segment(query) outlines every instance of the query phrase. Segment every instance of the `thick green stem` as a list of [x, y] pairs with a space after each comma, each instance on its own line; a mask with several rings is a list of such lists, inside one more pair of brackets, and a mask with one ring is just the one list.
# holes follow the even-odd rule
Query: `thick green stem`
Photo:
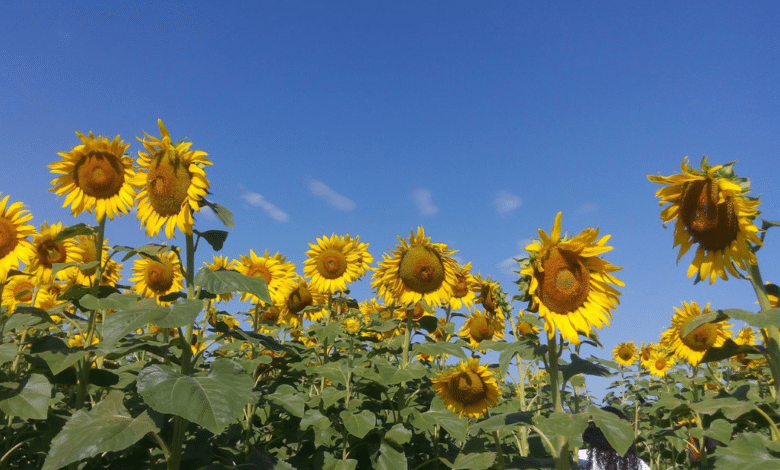
[[[551, 397], [554, 413], [563, 413], [563, 408], [561, 398], [561, 392], [558, 377], [559, 370], [558, 363], [560, 353], [555, 337], [548, 339], [549, 376], [550, 380]], [[568, 441], [566, 437], [562, 435], [558, 435], [556, 439], [557, 443], [556, 451], [553, 455], [554, 462], [557, 470], [567, 470], [570, 468], [569, 461], [569, 455]]]

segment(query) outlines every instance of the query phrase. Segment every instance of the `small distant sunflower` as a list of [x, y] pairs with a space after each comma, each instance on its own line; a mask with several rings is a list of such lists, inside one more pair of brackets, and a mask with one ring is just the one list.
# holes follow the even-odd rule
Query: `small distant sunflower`
[[572, 343], [580, 344], [579, 334], [589, 335], [592, 328], [601, 328], [612, 319], [611, 309], [617, 308], [619, 292], [609, 284], [623, 286], [623, 282], [609, 274], [620, 269], [597, 256], [612, 250], [607, 244], [610, 235], [599, 238], [598, 229], [589, 228], [571, 238], [561, 238], [561, 212], [556, 217], [550, 236], [539, 228], [540, 239], [525, 247], [530, 255], [530, 262], [520, 271], [522, 283], [529, 286], [526, 295], [531, 297], [529, 310], [538, 312], [545, 321], [544, 326], [549, 338], [553, 337], [556, 331], [560, 331], [562, 337]]
[[[68, 339], [68, 346], [72, 348], [83, 348], [85, 345], [85, 340], [87, 339], [80, 334], [75, 334], [74, 337]], [[92, 345], [98, 344], [100, 340], [97, 335], [93, 335], [91, 342], [91, 346]]]
[[6, 278], [8, 272], [13, 269], [17, 269], [20, 262], [27, 263], [35, 254], [34, 247], [27, 238], [35, 234], [35, 227], [26, 223], [32, 219], [32, 215], [24, 208], [21, 202], [16, 202], [8, 205], [9, 196], [7, 195], [0, 200], [0, 281]]
[[654, 343], [650, 343], [646, 344], [642, 343], [639, 354], [640, 360], [640, 365], [644, 368], [649, 370], [650, 366], [649, 362], [651, 357], [653, 353], [657, 348]]
[[412, 230], [408, 242], [398, 236], [401, 245], [396, 245], [397, 250], [391, 250], [391, 256], [385, 254], [376, 271], [373, 275], [372, 286], [380, 297], [384, 298], [386, 302], [393, 302], [405, 306], [413, 304], [423, 300], [433, 307], [449, 301], [453, 293], [453, 287], [456, 283], [457, 262], [450, 256], [457, 251], [448, 249], [446, 244], [430, 242], [430, 237], [426, 237], [422, 227], [418, 227], [416, 235]]
[[298, 278], [295, 281], [286, 283], [279, 288], [278, 295], [279, 301], [275, 304], [279, 311], [279, 322], [294, 328], [301, 326], [304, 319], [311, 321], [319, 321], [323, 319], [326, 307], [304, 311], [307, 307], [322, 306], [326, 303], [325, 297], [320, 292], [310, 288], [304, 279]]
[[145, 228], [147, 235], [151, 237], [157, 235], [164, 226], [166, 238], [173, 238], [176, 226], [184, 234], [191, 235], [194, 223], [193, 212], [199, 212], [203, 198], [207, 195], [210, 184], [203, 169], [213, 163], [206, 158], [207, 153], [199, 150], [189, 150], [193, 143], [184, 140], [173, 144], [169, 133], [162, 120], [157, 119], [161, 135], [160, 139], [145, 133], [144, 139], [140, 139], [146, 151], [139, 151], [138, 163], [143, 172], [138, 174], [137, 180], [141, 187], [138, 197], [137, 217]]
[[727, 338], [731, 338], [731, 325], [724, 322], [706, 323], [701, 325], [685, 336], [682, 335], [686, 325], [696, 317], [715, 312], [709, 308], [710, 304], [706, 304], [703, 311], [696, 302], [683, 303], [683, 308], [674, 307], [676, 312], [672, 319], [672, 324], [662, 335], [661, 346], [671, 351], [679, 358], [694, 366], [699, 364], [707, 351], [712, 348], [722, 346]]
[[[283, 301], [283, 296], [279, 291], [282, 287], [292, 283], [296, 280], [295, 265], [277, 252], [272, 257], [266, 249], [264, 256], [259, 256], [251, 249], [249, 255], [240, 255], [240, 260], [233, 260], [233, 268], [240, 273], [250, 277], [260, 278], [264, 279], [267, 285], [270, 297], [275, 305]], [[240, 300], [243, 301], [249, 300], [254, 304], [265, 303], [255, 295], [247, 293], [242, 293]]]
[[539, 331], [537, 327], [528, 321], [520, 321], [517, 325], [518, 334], [521, 336], [534, 335], [538, 335]]
[[638, 358], [638, 349], [634, 343], [630, 341], [617, 344], [611, 353], [614, 360], [623, 366], [630, 366], [635, 363]]
[[101, 279], [100, 286], [108, 286], [115, 287], [118, 283], [122, 276], [121, 272], [123, 268], [122, 264], [111, 259], [105, 264], [105, 265], [101, 273]]
[[665, 377], [667, 372], [674, 366], [675, 360], [674, 356], [666, 350], [662, 348], [660, 348], [653, 351], [650, 355], [647, 362], [648, 366], [647, 368], [651, 374], [661, 378]]
[[478, 358], [472, 358], [458, 364], [454, 370], [442, 373], [432, 379], [433, 387], [444, 402], [448, 409], [462, 417], [464, 415], [471, 418], [478, 418], [487, 412], [488, 407], [497, 405], [501, 392], [494, 374], [485, 366], [481, 365]]
[[26, 305], [31, 305], [33, 298], [34, 292], [37, 286], [36, 278], [21, 274], [12, 276], [8, 280], [2, 291], [2, 305], [6, 306], [9, 314], [14, 312], [17, 305], [21, 304]]
[[475, 289], [477, 286], [477, 278], [470, 273], [471, 267], [471, 262], [468, 262], [467, 264], [460, 266], [455, 273], [455, 282], [452, 287], [452, 296], [450, 297], [449, 304], [450, 309], [454, 311], [473, 307], [476, 296]]
[[347, 284], [352, 283], [365, 273], [373, 261], [373, 257], [367, 251], [367, 244], [359, 243], [359, 237], [352, 239], [349, 235], [341, 236], [332, 233], [331, 237], [325, 236], [317, 239], [317, 244], [309, 243], [310, 249], [305, 253], [308, 257], [304, 262], [304, 275], [311, 280], [311, 288], [324, 293], [332, 294], [338, 291], [347, 291]]
[[77, 135], [83, 143], [76, 146], [69, 152], [58, 152], [64, 159], [49, 165], [52, 173], [61, 175], [52, 180], [50, 191], [54, 191], [59, 196], [65, 196], [63, 207], [71, 206], [72, 214], [76, 216], [85, 210], [96, 215], [98, 222], [107, 217], [112, 220], [115, 215], [127, 214], [134, 204], [136, 189], [136, 174], [132, 160], [126, 153], [129, 145], [120, 139], [118, 134], [112, 141], [103, 136], [94, 137], [92, 132], [87, 136], [77, 131]]
[[156, 255], [159, 261], [143, 255], [134, 261], [133, 276], [129, 281], [134, 283], [131, 289], [145, 298], [155, 298], [160, 305], [168, 305], [168, 303], [159, 301], [160, 297], [183, 290], [183, 276], [179, 258], [173, 250], [169, 250]]
[[459, 332], [460, 337], [468, 340], [472, 347], [477, 347], [481, 341], [485, 341], [489, 340], [496, 341], [503, 339], [505, 335], [505, 322], [499, 318], [482, 311], [476, 310], [468, 316]]
[[[233, 266], [233, 262], [232, 262], [224, 255], [213, 255], [213, 261], [210, 263], [204, 261], [204, 265], [212, 271], [231, 270]], [[218, 302], [227, 302], [233, 299], [233, 293], [227, 293], [225, 294], [217, 294], [215, 301]]]
[[750, 325], [745, 325], [734, 339], [735, 344], [739, 345], [743, 345], [754, 346], [757, 344], [756, 339], [756, 332]]
[[[72, 245], [68, 251], [72, 258], [72, 260], [81, 266], [74, 270], [67, 270], [66, 273], [76, 277], [68, 280], [86, 286], [91, 286], [94, 280], [97, 269], [96, 265], [93, 265], [97, 260], [96, 236], [92, 235], [79, 235], [72, 239]], [[108, 239], [104, 239], [102, 254], [102, 260], [108, 259], [109, 247]], [[80, 267], [85, 265], [89, 265], [89, 267]]]
[[359, 316], [345, 316], [340, 322], [343, 329], [345, 333], [352, 335], [357, 334], [361, 330], [362, 326], [362, 322]]
[[724, 165], [709, 166], [706, 156], [701, 161], [701, 170], [694, 169], [685, 157], [681, 165], [682, 173], [666, 177], [647, 175], [650, 181], [667, 186], [656, 191], [660, 205], [669, 204], [661, 213], [660, 217], [665, 223], [677, 219], [674, 236], [674, 246], [680, 246], [678, 261], [695, 243], [699, 246], [688, 270], [688, 278], [696, 274], [701, 279], [714, 283], [717, 278], [728, 279], [727, 272], [739, 277], [734, 265], [745, 271], [748, 264], [757, 264], [757, 259], [749, 244], [761, 245], [762, 241], [757, 235], [759, 228], [752, 222], [758, 214], [759, 199], [745, 196], [751, 190], [747, 178], [738, 178], [733, 171], [734, 162]]
[[[36, 254], [29, 261], [28, 271], [33, 273], [40, 282], [44, 284], [49, 284], [53, 282], [54, 278], [52, 270], [52, 265], [56, 263], [65, 263], [74, 261], [71, 251], [73, 244], [72, 240], [54, 241], [63, 228], [61, 223], [50, 225], [45, 222], [40, 226], [40, 230], [33, 237], [32, 243]], [[57, 277], [61, 279], [65, 279], [75, 274], [76, 267], [71, 267], [57, 273]]]
[[[383, 320], [387, 321], [395, 318], [394, 313], [389, 307], [379, 300], [375, 298], [370, 299], [359, 303], [359, 309], [363, 316], [365, 324], [371, 324], [372, 320], [372, 315], [376, 314]], [[382, 332], [367, 333], [366, 335], [380, 340], [401, 334], [401, 328], [394, 328], [390, 330]]]

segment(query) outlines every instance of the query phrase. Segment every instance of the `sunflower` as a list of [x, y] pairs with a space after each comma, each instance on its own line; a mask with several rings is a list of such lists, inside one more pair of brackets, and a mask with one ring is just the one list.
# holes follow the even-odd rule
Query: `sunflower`
[[203, 198], [207, 195], [210, 184], [203, 169], [213, 163], [206, 158], [207, 153], [199, 150], [190, 150], [192, 143], [183, 140], [174, 144], [162, 120], [157, 119], [162, 138], [158, 139], [146, 133], [144, 139], [140, 139], [146, 151], [139, 151], [138, 163], [143, 172], [138, 174], [137, 180], [141, 189], [138, 195], [138, 207], [137, 216], [146, 230], [148, 237], [156, 236], [164, 226], [167, 239], [173, 237], [176, 226], [184, 234], [191, 235], [194, 223], [193, 212], [199, 212]]
[[550, 340], [558, 330], [563, 338], [575, 344], [580, 344], [579, 333], [589, 335], [592, 327], [601, 328], [612, 319], [611, 309], [617, 308], [619, 292], [609, 284], [621, 286], [625, 285], [609, 273], [620, 269], [597, 256], [613, 249], [606, 245], [609, 235], [598, 238], [598, 229], [589, 228], [571, 238], [561, 238], [561, 212], [556, 215], [552, 231], [549, 236], [539, 228], [540, 239], [525, 247], [530, 255], [529, 262], [520, 271], [521, 279], [517, 284], [528, 285], [525, 296], [530, 297], [529, 310], [538, 312], [545, 321], [544, 326]]
[[630, 366], [635, 363], [638, 358], [638, 349], [634, 343], [630, 341], [617, 344], [611, 353], [614, 360], [623, 366]]
[[4, 280], [10, 270], [18, 268], [20, 262], [26, 263], [36, 254], [28, 237], [35, 234], [35, 228], [27, 223], [33, 217], [23, 206], [21, 202], [16, 202], [8, 205], [9, 196], [7, 195], [0, 200], [0, 281]]
[[[212, 271], [232, 270], [233, 266], [233, 262], [228, 260], [227, 256], [223, 255], [213, 255], [213, 261], [210, 263], [204, 261], [204, 265]], [[227, 293], [225, 294], [217, 294], [215, 301], [218, 302], [227, 302], [233, 299], [233, 293]]]
[[687, 324], [696, 317], [714, 312], [708, 302], [702, 310], [698, 304], [693, 301], [689, 303], [683, 302], [683, 308], [674, 307], [676, 312], [672, 319], [672, 325], [663, 333], [660, 346], [673, 352], [677, 357], [693, 366], [698, 365], [705, 354], [710, 348], [722, 346], [727, 338], [731, 338], [731, 325], [724, 322], [710, 323], [704, 323], [683, 337], [683, 332]]
[[37, 280], [32, 276], [21, 274], [9, 277], [2, 291], [2, 305], [6, 306], [9, 314], [14, 312], [17, 305], [21, 304], [28, 305], [32, 304], [35, 290], [37, 286]]
[[[72, 245], [69, 250], [72, 260], [80, 265], [78, 269], [65, 271], [71, 276], [67, 281], [77, 283], [86, 286], [91, 286], [94, 280], [97, 269], [96, 265], [97, 257], [96, 237], [93, 235], [80, 235], [72, 238]], [[109, 247], [108, 239], [104, 239], [102, 254], [102, 260], [108, 259]]]
[[658, 348], [651, 353], [648, 359], [648, 369], [651, 374], [661, 378], [665, 377], [666, 373], [671, 369], [675, 362], [675, 357], [666, 350], [662, 348]]
[[448, 409], [462, 417], [464, 415], [471, 418], [478, 418], [484, 414], [489, 407], [497, 405], [501, 392], [494, 375], [487, 367], [480, 364], [478, 358], [472, 358], [458, 364], [454, 370], [442, 373], [432, 379], [433, 387], [444, 402]]
[[310, 279], [312, 288], [321, 292], [332, 294], [338, 291], [347, 291], [347, 284], [352, 283], [363, 275], [369, 268], [374, 259], [367, 251], [367, 244], [359, 242], [359, 237], [352, 239], [349, 235], [339, 236], [332, 233], [331, 237], [324, 236], [318, 239], [316, 244], [309, 243], [310, 249], [305, 253], [308, 257], [304, 262], [304, 275]]
[[705, 155], [701, 162], [701, 170], [694, 169], [685, 157], [681, 165], [682, 173], [666, 177], [648, 175], [649, 180], [666, 186], [655, 193], [661, 199], [659, 205], [670, 204], [662, 210], [660, 217], [665, 223], [677, 219], [674, 236], [674, 246], [680, 246], [678, 261], [694, 244], [698, 245], [695, 256], [688, 269], [688, 278], [696, 274], [699, 279], [708, 279], [711, 285], [719, 276], [724, 280], [728, 279], [727, 272], [738, 278], [740, 276], [735, 267], [745, 270], [748, 264], [756, 265], [757, 261], [750, 244], [761, 245], [762, 241], [757, 235], [759, 228], [752, 222], [758, 214], [759, 199], [745, 196], [751, 190], [747, 178], [738, 178], [733, 171], [734, 162], [724, 165], [710, 166]]
[[[372, 315], [376, 315], [384, 321], [388, 321], [395, 318], [394, 313], [389, 307], [379, 300], [375, 298], [358, 303], [359, 310], [363, 315], [364, 319], [364, 323], [368, 325], [372, 323]], [[401, 328], [394, 328], [387, 331], [367, 333], [364, 335], [380, 340], [398, 335], [402, 333]]]
[[113, 260], [114, 259], [109, 259], [106, 263], [101, 273], [101, 279], [100, 286], [108, 286], [115, 287], [118, 283], [122, 276], [121, 272], [123, 268], [122, 264]]
[[[62, 223], [51, 225], [45, 222], [40, 227], [39, 231], [33, 236], [32, 243], [34, 250], [34, 256], [29, 261], [28, 271], [33, 274], [42, 284], [51, 284], [54, 280], [54, 275], [52, 269], [53, 263], [65, 263], [75, 261], [71, 253], [73, 244], [72, 240], [55, 241], [56, 237], [62, 230]], [[78, 268], [74, 266], [57, 272], [57, 278], [62, 279], [72, 278]]]
[[646, 344], [642, 343], [640, 350], [639, 356], [640, 360], [640, 365], [645, 368], [649, 370], [650, 366], [650, 359], [653, 353], [656, 349], [656, 345], [654, 343], [650, 343]]
[[485, 280], [481, 274], [477, 274], [475, 288], [477, 293], [476, 300], [485, 310], [485, 312], [502, 320], [506, 320], [506, 314], [510, 309], [509, 305], [506, 299], [506, 294], [498, 282], [494, 281], [489, 277]]
[[160, 301], [160, 297], [179, 291], [183, 288], [183, 276], [178, 255], [172, 250], [168, 250], [157, 255], [158, 260], [142, 255], [134, 261], [133, 276], [129, 280], [134, 283], [131, 289], [145, 298], [155, 298], [160, 305], [169, 305], [169, 303]]
[[112, 141], [103, 136], [94, 137], [92, 132], [87, 136], [77, 131], [77, 135], [83, 143], [72, 148], [70, 152], [58, 152], [62, 160], [48, 165], [52, 173], [61, 175], [51, 181], [53, 191], [59, 196], [65, 196], [63, 207], [71, 206], [72, 214], [76, 216], [85, 210], [96, 215], [98, 222], [107, 217], [112, 220], [115, 215], [127, 214], [134, 204], [136, 189], [136, 174], [132, 159], [125, 154], [129, 145], [120, 139], [118, 134]]
[[383, 261], [379, 262], [379, 267], [373, 275], [372, 286], [380, 297], [384, 298], [386, 302], [392, 302], [407, 306], [423, 300], [430, 305], [438, 306], [448, 301], [453, 294], [453, 287], [456, 283], [457, 262], [450, 256], [457, 251], [448, 249], [446, 244], [430, 243], [430, 237], [426, 237], [422, 227], [418, 227], [416, 234], [412, 231], [408, 242], [400, 237], [401, 245], [396, 245], [397, 250], [391, 250], [392, 255], [383, 254]]
[[473, 307], [476, 297], [475, 289], [478, 285], [476, 277], [470, 273], [471, 267], [471, 261], [466, 264], [458, 267], [455, 273], [455, 282], [452, 287], [452, 295], [449, 301], [449, 309], [456, 311]]
[[[85, 342], [86, 338], [85, 338], [80, 334], [75, 334], [73, 338], [68, 338], [68, 346], [72, 348], [82, 348], [85, 346]], [[91, 342], [91, 346], [92, 345], [98, 344], [100, 341], [97, 335], [93, 335]]]
[[279, 322], [287, 325], [293, 328], [299, 327], [304, 319], [311, 321], [319, 321], [323, 319], [326, 311], [326, 307], [311, 309], [304, 311], [307, 307], [323, 306], [326, 302], [325, 296], [318, 291], [310, 288], [305, 280], [297, 277], [293, 282], [288, 282], [282, 285], [278, 291], [278, 301], [275, 305], [279, 310]]
[[[240, 260], [233, 260], [233, 268], [240, 273], [250, 277], [261, 278], [266, 282], [271, 299], [274, 304], [278, 304], [284, 300], [282, 295], [279, 291], [282, 287], [292, 283], [296, 280], [295, 268], [294, 264], [277, 252], [272, 257], [266, 249], [264, 256], [259, 256], [251, 249], [249, 255], [240, 255]], [[253, 303], [258, 304], [264, 304], [264, 302], [255, 295], [247, 293], [242, 293], [240, 300], [243, 301], [249, 300]]]
[[340, 322], [344, 332], [350, 335], [354, 335], [358, 333], [362, 327], [362, 322], [360, 317], [356, 316], [345, 316]]
[[468, 340], [472, 347], [477, 347], [481, 341], [485, 341], [490, 340], [494, 341], [503, 339], [505, 335], [505, 322], [499, 318], [482, 311], [476, 310], [468, 316], [458, 333], [464, 340]]
[[520, 321], [517, 325], [517, 330], [519, 335], [522, 336], [534, 335], [538, 335], [539, 331], [537, 327], [528, 321]]

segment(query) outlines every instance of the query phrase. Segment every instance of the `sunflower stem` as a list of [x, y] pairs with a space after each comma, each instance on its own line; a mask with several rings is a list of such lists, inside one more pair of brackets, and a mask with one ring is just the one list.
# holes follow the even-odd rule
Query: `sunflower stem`
[[[526, 369], [525, 363], [523, 361], [517, 354], [515, 357], [519, 376], [518, 380], [521, 385], [515, 387], [520, 401], [520, 412], [525, 413], [528, 408], [528, 403], [526, 402], [525, 391]], [[528, 456], [528, 429], [522, 426], [521, 425], [520, 430], [519, 448], [521, 456]], [[508, 315], [511, 329], [516, 342], [520, 339], [518, 328], [513, 316], [514, 315]]]
[[[780, 334], [777, 328], [762, 328], [761, 331], [768, 349], [768, 360], [773, 380], [774, 396], [780, 398]], [[749, 278], [756, 294], [762, 312], [771, 308], [771, 304], [767, 295], [758, 264], [748, 264], [748, 270]]]
[[[548, 335], [549, 370], [551, 397], [554, 413], [562, 413], [563, 409], [561, 399], [561, 392], [558, 377], [559, 370], [558, 363], [560, 355], [555, 335], [551, 339]], [[557, 445], [553, 454], [556, 470], [567, 470], [570, 468], [569, 461], [568, 439], [562, 435], [557, 435]]]

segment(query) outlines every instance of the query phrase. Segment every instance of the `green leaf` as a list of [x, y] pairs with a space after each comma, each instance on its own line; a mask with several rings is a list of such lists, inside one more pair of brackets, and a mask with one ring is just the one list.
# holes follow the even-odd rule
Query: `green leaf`
[[780, 468], [780, 460], [769, 453], [766, 447], [772, 443], [764, 436], [760, 434], [746, 432], [738, 435], [725, 447], [717, 447], [714, 454], [718, 468], [731, 468], [743, 470], [759, 470], [776, 469]]
[[233, 213], [225, 207], [219, 204], [215, 203], [202, 199], [202, 204], [208, 206], [215, 214], [220, 221], [227, 227], [231, 229], [234, 228], [233, 217]]
[[84, 348], [69, 348], [61, 338], [48, 336], [34, 342], [30, 349], [30, 354], [34, 355], [44, 360], [49, 367], [51, 371], [55, 375], [72, 366], [91, 351], [94, 350], [94, 347]]
[[20, 332], [34, 326], [45, 324], [49, 322], [49, 314], [43, 310], [31, 307], [17, 307], [16, 312], [8, 317], [3, 327], [4, 331], [7, 332], [14, 330]]
[[718, 398], [695, 403], [689, 403], [688, 406], [693, 410], [702, 413], [711, 415], [721, 410], [726, 419], [734, 420], [744, 414], [753, 410], [754, 406], [752, 402], [739, 400], [733, 397], [725, 397], [723, 398]]
[[123, 450], [138, 442], [146, 433], [158, 431], [156, 425], [146, 412], [133, 419], [123, 405], [124, 394], [119, 391], [112, 391], [105, 397], [90, 411], [77, 411], [54, 439], [43, 466], [43, 470], [55, 470], [72, 463], [106, 452]]
[[460, 454], [456, 457], [454, 462], [450, 465], [448, 461], [443, 461], [447, 464], [454, 470], [486, 470], [492, 466], [496, 458], [496, 454], [492, 452], [486, 452], [482, 453]]
[[567, 382], [572, 377], [579, 374], [596, 376], [601, 377], [609, 377], [614, 375], [608, 368], [590, 361], [581, 359], [580, 357], [573, 353], [571, 355], [571, 364], [561, 364], [559, 368], [563, 376], [563, 383]]
[[742, 353], [753, 354], [761, 353], [756, 347], [747, 345], [737, 345], [732, 339], [726, 339], [723, 345], [719, 347], [714, 347], [707, 350], [701, 361], [703, 363], [720, 361]]
[[114, 246], [113, 250], [117, 252], [127, 252], [121, 261], [123, 262], [138, 254], [143, 254], [156, 261], [159, 259], [157, 255], [163, 252], [170, 250], [171, 246], [150, 243], [137, 248], [122, 246]]
[[365, 437], [368, 433], [370, 431], [376, 427], [376, 415], [368, 410], [364, 410], [359, 413], [355, 414], [348, 410], [344, 410], [339, 414], [345, 427], [349, 433], [361, 439]]
[[0, 383], [0, 408], [6, 415], [18, 417], [24, 419], [35, 419], [42, 420], [47, 418], [48, 402], [52, 395], [52, 386], [44, 376], [37, 374], [33, 374], [25, 381], [19, 384], [11, 383]]
[[154, 299], [143, 299], [128, 307], [105, 316], [103, 327], [103, 341], [107, 347], [112, 346], [120, 339], [126, 335], [147, 324], [153, 323], [162, 328], [173, 328], [182, 327], [193, 323], [203, 308], [203, 301], [194, 299], [182, 299], [171, 307], [158, 306]]
[[226, 359], [218, 359], [213, 362], [207, 376], [185, 376], [170, 366], [159, 364], [153, 364], [141, 370], [137, 378], [137, 388], [145, 402], [156, 411], [178, 415], [207, 429], [217, 435], [234, 419], [242, 414], [244, 406], [255, 398], [252, 391], [253, 381], [238, 364]]
[[402, 448], [404, 444], [408, 443], [412, 439], [412, 434], [411, 430], [405, 428], [403, 424], [397, 424], [385, 433], [384, 440], [397, 447]]
[[379, 470], [407, 470], [408, 466], [408, 462], [404, 453], [394, 448], [393, 446], [386, 442], [382, 442], [380, 445], [378, 458], [374, 467]]
[[95, 235], [95, 230], [94, 228], [83, 223], [79, 223], [68, 227], [63, 228], [58, 234], [54, 237], [53, 242], [58, 243], [77, 236], [82, 235]]
[[704, 431], [704, 435], [715, 439], [721, 442], [729, 442], [731, 439], [733, 429], [733, 425], [729, 422], [725, 420], [721, 419], [715, 419], [710, 425], [708, 429]]
[[300, 418], [304, 416], [305, 404], [304, 396], [291, 386], [286, 384], [281, 384], [272, 395], [268, 396], [268, 399], [272, 402], [282, 407], [292, 415]]
[[[541, 415], [534, 417], [533, 421], [535, 422], [537, 427], [546, 435], [548, 439], [556, 445], [561, 443], [556, 439], [552, 438], [556, 436], [564, 436], [568, 442], [580, 438], [589, 421], [589, 415], [585, 413], [580, 413], [572, 415], [562, 412], [555, 412], [546, 417]], [[555, 450], [560, 452], [560, 447]]]
[[431, 410], [420, 415], [430, 426], [440, 425], [453, 437], [462, 442], [466, 442], [468, 435], [468, 425], [467, 420], [459, 418], [459, 416], [448, 410], [435, 411]]
[[776, 327], [780, 327], [780, 308], [772, 308], [767, 310], [763, 310], [757, 313], [747, 311], [738, 309], [732, 309], [724, 310], [724, 313], [735, 319], [740, 320], [757, 328], [763, 328], [772, 326]]
[[426, 354], [435, 357], [445, 354], [451, 355], [465, 360], [467, 357], [463, 350], [462, 346], [459, 344], [444, 342], [427, 342], [423, 343], [416, 343], [412, 346], [414, 354]]
[[535, 358], [536, 345], [528, 341], [523, 340], [519, 341], [502, 343], [496, 349], [501, 351], [499, 355], [499, 372], [502, 377], [506, 376], [510, 364], [512, 360], [516, 355], [523, 359], [530, 360]]
[[629, 421], [625, 420], [610, 412], [593, 406], [587, 409], [594, 423], [603, 433], [609, 443], [620, 455], [624, 455], [632, 444], [634, 440], [634, 436], [633, 429]]
[[684, 328], [682, 334], [683, 337], [688, 335], [700, 326], [706, 323], [715, 323], [727, 320], [730, 316], [725, 310], [719, 310], [718, 311], [698, 316], [687, 323]]
[[267, 284], [264, 279], [247, 276], [235, 271], [225, 270], [213, 271], [204, 267], [199, 270], [194, 279], [195, 284], [212, 293], [217, 295], [237, 292], [245, 292], [256, 296], [268, 304], [272, 304]]
[[90, 294], [85, 294], [80, 300], [80, 304], [85, 308], [92, 310], [118, 310], [127, 308], [138, 302], [140, 296], [134, 295], [112, 294], [105, 298], [99, 299], [96, 298]]
[[13, 343], [4, 343], [0, 345], [0, 365], [1, 365], [7, 362], [13, 361], [17, 354], [18, 350], [18, 345]]
[[204, 232], [200, 232], [196, 230], [193, 230], [194, 233], [203, 238], [208, 242], [215, 251], [220, 251], [223, 247], [224, 243], [228, 236], [228, 232], [220, 230], [209, 230]]

